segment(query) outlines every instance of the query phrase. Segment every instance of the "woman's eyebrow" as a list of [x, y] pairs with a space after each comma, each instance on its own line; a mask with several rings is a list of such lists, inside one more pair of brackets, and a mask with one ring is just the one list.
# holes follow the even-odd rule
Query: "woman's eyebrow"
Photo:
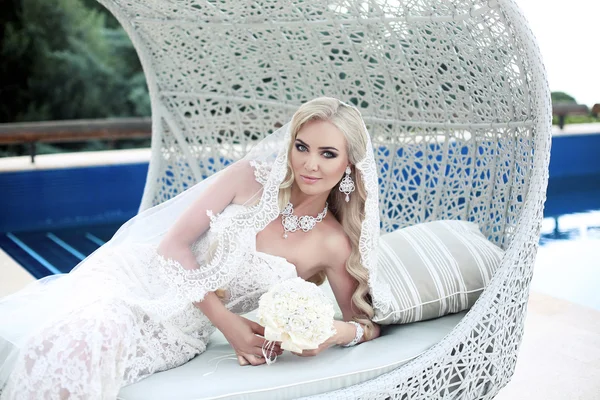
[[[337, 148], [329, 146], [324, 146], [326, 147], [319, 147], [319, 150], [330, 150], [339, 151]], [[300, 139], [296, 139], [297, 143], [298, 142], [307, 148], [310, 148], [310, 146]]]
[[329, 146], [325, 146], [327, 147], [319, 147], [320, 150], [329, 150], [340, 151], [337, 148]]

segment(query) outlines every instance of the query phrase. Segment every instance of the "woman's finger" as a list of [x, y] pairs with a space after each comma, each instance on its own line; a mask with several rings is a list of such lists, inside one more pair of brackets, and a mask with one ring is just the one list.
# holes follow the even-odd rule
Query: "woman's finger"
[[260, 354], [262, 355], [260, 356], [266, 357], [271, 359], [275, 357], [276, 356], [280, 356], [283, 354], [283, 350], [280, 349], [277, 351], [269, 349], [261, 349]]
[[293, 354], [304, 357], [308, 357], [317, 355], [317, 351], [315, 350], [304, 350], [302, 353], [292, 352]]
[[259, 347], [266, 346], [269, 344], [269, 341], [265, 340], [264, 338], [257, 335], [255, 335], [251, 342], [253, 346]]
[[250, 323], [251, 328], [254, 333], [259, 335], [264, 336], [264, 327], [257, 323], [253, 321], [251, 321], [251, 325]]
[[257, 340], [253, 341], [252, 345], [256, 348], [261, 349], [257, 352], [253, 351], [249, 353], [258, 354], [262, 354], [262, 349], [264, 349], [268, 354], [269, 350], [274, 354], [282, 355], [283, 351], [280, 346], [276, 345], [274, 345], [268, 341], [265, 340], [257, 336]]
[[[266, 351], [268, 350], [273, 352], [275, 353], [279, 353], [283, 352], [283, 349], [282, 348], [278, 346], [274, 346], [271, 344], [267, 342], [262, 345], [259, 346], [255, 346]], [[262, 352], [263, 351], [259, 352], [262, 353]]]
[[239, 355], [237, 357], [239, 365], [241, 366], [245, 366], [250, 364], [243, 356]]
[[259, 356], [252, 354], [245, 354], [244, 357], [250, 364], [255, 365], [253, 366], [260, 365], [266, 363], [266, 361], [263, 356]]

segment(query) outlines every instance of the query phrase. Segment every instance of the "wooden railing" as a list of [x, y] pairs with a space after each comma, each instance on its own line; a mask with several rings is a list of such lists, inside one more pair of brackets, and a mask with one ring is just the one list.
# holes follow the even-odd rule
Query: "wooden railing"
[[28, 144], [32, 163], [35, 161], [36, 149], [36, 142], [75, 142], [91, 140], [119, 140], [137, 138], [151, 138], [151, 118], [116, 118], [113, 119], [77, 120], [18, 123], [0, 124], [0, 145], [13, 144]]
[[[28, 144], [32, 163], [35, 161], [36, 149], [36, 142], [77, 142], [91, 140], [108, 140], [115, 141], [136, 138], [151, 138], [151, 118], [147, 118], [119, 118], [109, 119], [75, 120], [17, 123], [0, 124], [0, 145], [13, 144]], [[559, 124], [563, 127], [566, 114], [589, 114], [589, 110], [585, 105], [557, 103], [553, 105], [553, 114], [559, 117]], [[596, 104], [592, 110], [592, 114], [600, 112], [600, 105]]]

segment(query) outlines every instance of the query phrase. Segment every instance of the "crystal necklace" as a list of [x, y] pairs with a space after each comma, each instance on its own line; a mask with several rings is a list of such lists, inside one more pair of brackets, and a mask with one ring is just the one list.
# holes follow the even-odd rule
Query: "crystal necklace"
[[295, 232], [300, 229], [305, 232], [312, 230], [315, 226], [317, 222], [321, 222], [327, 214], [328, 204], [326, 201], [325, 207], [321, 213], [314, 217], [307, 215], [299, 217], [293, 214], [294, 210], [293, 205], [289, 201], [287, 205], [281, 213], [282, 217], [282, 223], [284, 230], [283, 238], [288, 238], [288, 232]]

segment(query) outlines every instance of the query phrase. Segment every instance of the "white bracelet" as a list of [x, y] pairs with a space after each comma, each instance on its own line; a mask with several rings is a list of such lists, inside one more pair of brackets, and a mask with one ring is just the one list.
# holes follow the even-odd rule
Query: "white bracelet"
[[350, 342], [347, 344], [341, 346], [345, 347], [350, 347], [355, 345], [360, 342], [363, 337], [364, 331], [362, 325], [354, 321], [348, 321], [347, 323], [355, 325], [356, 329], [356, 333], [354, 339]]

